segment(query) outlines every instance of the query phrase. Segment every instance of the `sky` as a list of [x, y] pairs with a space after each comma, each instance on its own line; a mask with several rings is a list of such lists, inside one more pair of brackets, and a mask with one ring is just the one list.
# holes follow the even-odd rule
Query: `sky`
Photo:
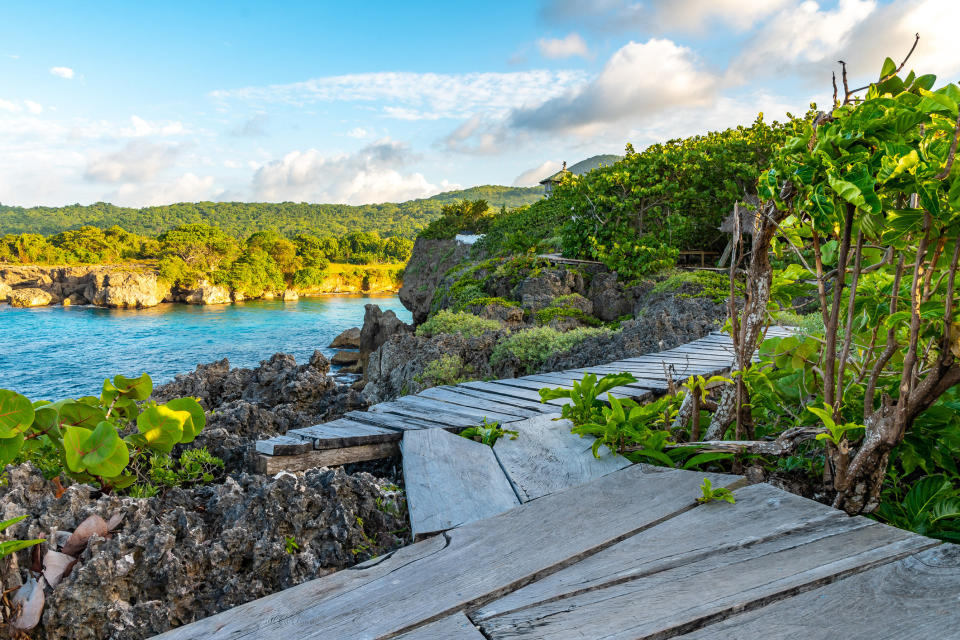
[[805, 112], [811, 101], [826, 106], [831, 98], [830, 72], [845, 59], [853, 83], [874, 80], [886, 55], [900, 62], [919, 31], [921, 39], [907, 66], [955, 83], [960, 77], [960, 0], [558, 0], [469, 3], [288, 1], [46, 2], [5, 0], [0, 25], [0, 203], [7, 205], [59, 205], [105, 201], [130, 207], [203, 200], [350, 203], [401, 201], [479, 184], [532, 185], [561, 166], [601, 153], [621, 153], [628, 141], [638, 149], [659, 141], [750, 123], [761, 111], [769, 121]]

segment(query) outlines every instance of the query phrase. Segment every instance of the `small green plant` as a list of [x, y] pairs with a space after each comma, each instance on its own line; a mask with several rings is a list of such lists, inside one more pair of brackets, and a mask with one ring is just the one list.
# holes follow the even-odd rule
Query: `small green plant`
[[[138, 475], [128, 467], [139, 467], [143, 458], [157, 454], [168, 455], [176, 444], [192, 442], [206, 424], [204, 410], [194, 398], [180, 398], [161, 404], [149, 400], [153, 387], [150, 377], [145, 373], [134, 379], [119, 375], [104, 381], [100, 395], [51, 402], [43, 401], [32, 402], [17, 392], [0, 389], [0, 466], [22, 457], [28, 459], [46, 456], [46, 472], [55, 475], [61, 472], [77, 481], [99, 484], [104, 491], [127, 488], [138, 481]], [[135, 429], [127, 435], [120, 434]]]
[[889, 483], [883, 494], [883, 500], [876, 512], [878, 519], [900, 528], [955, 543], [960, 542], [960, 478], [955, 479], [956, 483], [950, 481], [945, 475], [937, 474], [926, 476], [917, 481], [904, 493], [904, 487], [898, 476], [891, 472], [888, 479]]
[[294, 536], [285, 536], [285, 552], [292, 555], [300, 549], [299, 545], [296, 541]]
[[835, 446], [840, 447], [843, 440], [847, 438], [848, 433], [864, 428], [864, 426], [853, 423], [837, 424], [833, 418], [833, 408], [825, 404], [823, 409], [811, 406], [806, 407], [807, 411], [820, 418], [828, 432], [816, 434], [816, 439], [822, 441], [827, 441]]
[[145, 470], [136, 465], [130, 467], [142, 480], [131, 487], [131, 495], [135, 497], [152, 497], [158, 493], [161, 488], [167, 488], [209, 483], [213, 481], [217, 472], [224, 468], [223, 460], [211, 455], [205, 447], [187, 450], [176, 460], [165, 454], [151, 454]]
[[414, 376], [414, 380], [425, 388], [444, 385], [454, 385], [474, 379], [476, 375], [475, 369], [471, 366], [464, 363], [459, 355], [453, 354], [443, 354], [438, 358], [427, 363], [421, 373]]
[[[7, 540], [0, 542], [0, 559], [20, 550], [39, 544], [44, 543], [46, 539], [35, 539], [33, 540]], [[25, 519], [28, 515], [22, 515], [0, 522], [0, 532], [1, 532]]]
[[570, 398], [572, 402], [564, 405], [561, 410], [561, 418], [571, 420], [575, 426], [583, 425], [593, 420], [603, 407], [603, 403], [599, 400], [601, 395], [614, 388], [638, 381], [636, 377], [629, 373], [624, 372], [617, 374], [606, 374], [598, 381], [596, 375], [588, 373], [584, 375], [582, 380], [573, 382], [572, 389], [558, 388], [538, 390], [542, 403], [553, 399]]
[[507, 435], [510, 440], [514, 440], [519, 436], [518, 432], [501, 428], [498, 422], [488, 422], [485, 418], [480, 426], [470, 427], [460, 432], [461, 437], [476, 441], [488, 446], [493, 447], [498, 439]]
[[429, 337], [441, 334], [457, 334], [468, 337], [480, 336], [489, 331], [495, 331], [502, 328], [500, 321], [482, 318], [471, 313], [459, 311], [452, 311], [444, 309], [439, 311], [418, 327], [416, 332], [417, 336]]
[[578, 328], [564, 333], [549, 327], [534, 327], [516, 332], [499, 341], [491, 354], [491, 366], [495, 368], [513, 361], [521, 373], [531, 374], [551, 356], [569, 349], [590, 338], [610, 335], [610, 330], [605, 328]]
[[735, 504], [735, 496], [729, 489], [721, 487], [714, 489], [709, 478], [704, 478], [701, 485], [702, 495], [696, 499], [698, 503], [705, 504], [714, 501], [724, 501]]

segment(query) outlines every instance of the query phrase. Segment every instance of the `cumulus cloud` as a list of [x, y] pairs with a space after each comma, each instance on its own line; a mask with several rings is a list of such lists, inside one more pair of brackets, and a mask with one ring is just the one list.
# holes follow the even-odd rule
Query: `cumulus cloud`
[[541, 39], [537, 42], [538, 48], [544, 57], [553, 59], [566, 58], [577, 56], [586, 58], [591, 55], [586, 43], [580, 35], [574, 32], [572, 32], [563, 38]]
[[112, 183], [140, 183], [152, 179], [165, 169], [173, 165], [182, 149], [179, 145], [165, 144], [156, 144], [145, 141], [133, 141], [116, 151], [94, 157], [89, 161], [84, 174], [85, 180]]
[[642, 2], [623, 0], [549, 0], [541, 7], [541, 17], [552, 23], [575, 22], [585, 28], [603, 32], [641, 31], [647, 33], [670, 31], [699, 32], [715, 21], [740, 32], [749, 29], [778, 9], [791, 3], [791, 0], [649, 0]]
[[537, 186], [541, 180], [559, 171], [562, 167], [561, 163], [554, 161], [547, 161], [537, 166], [522, 173], [513, 181], [512, 186], [519, 187], [526, 187]]
[[411, 120], [467, 117], [478, 110], [507, 110], [562, 94], [566, 90], [583, 82], [586, 76], [580, 71], [558, 71], [534, 70], [508, 73], [477, 73], [451, 74], [396, 72], [368, 73], [326, 77], [288, 84], [213, 91], [212, 97], [221, 101], [238, 100], [253, 103], [284, 103], [298, 106], [318, 102], [365, 102], [382, 104], [382, 113], [389, 117]]
[[188, 172], [173, 180], [163, 182], [147, 184], [124, 184], [104, 196], [104, 200], [123, 206], [130, 206], [137, 207], [162, 205], [183, 202], [192, 202], [216, 199], [219, 195], [213, 176], [198, 176], [193, 173]]
[[51, 68], [50, 68], [49, 72], [53, 75], [61, 78], [68, 79], [73, 79], [75, 75], [75, 71], [71, 68], [62, 66], [56, 66]]
[[630, 42], [615, 53], [596, 77], [586, 85], [534, 107], [515, 109], [510, 117], [510, 123], [514, 128], [538, 130], [573, 130], [622, 121], [629, 118], [646, 117], [680, 105], [693, 106], [705, 103], [715, 97], [719, 78], [702, 69], [693, 51], [667, 40], [652, 39], [645, 43]]
[[431, 183], [419, 172], [403, 172], [403, 167], [414, 159], [407, 145], [384, 138], [350, 154], [326, 155], [315, 149], [291, 151], [282, 158], [263, 165], [254, 173], [252, 186], [255, 198], [270, 201], [300, 201], [357, 204], [391, 201], [400, 201], [424, 197], [459, 187], [443, 181], [439, 185]]
[[366, 129], [361, 127], [357, 127], [352, 129], [344, 134], [352, 138], [361, 139], [366, 138], [370, 136], [370, 132]]

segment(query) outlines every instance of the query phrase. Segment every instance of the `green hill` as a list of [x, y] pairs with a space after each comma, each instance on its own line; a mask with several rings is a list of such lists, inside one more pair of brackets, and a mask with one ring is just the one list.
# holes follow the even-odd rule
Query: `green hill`
[[612, 154], [602, 154], [588, 158], [568, 167], [568, 170], [575, 175], [581, 175], [602, 166], [609, 166], [624, 158], [623, 156]]
[[485, 199], [494, 207], [506, 206], [510, 208], [534, 202], [542, 197], [542, 187], [527, 188], [487, 185], [443, 193], [427, 198], [398, 203], [386, 203], [354, 206], [348, 205], [295, 203], [196, 202], [141, 208], [120, 207], [107, 203], [29, 208], [0, 205], [0, 234], [36, 233], [50, 235], [87, 225], [105, 228], [116, 225], [136, 234], [154, 236], [180, 225], [195, 223], [215, 225], [234, 237], [242, 239], [257, 231], [271, 229], [290, 237], [302, 232], [340, 237], [355, 231], [375, 231], [384, 236], [396, 235], [411, 238], [421, 229], [439, 217], [442, 206], [461, 199]]

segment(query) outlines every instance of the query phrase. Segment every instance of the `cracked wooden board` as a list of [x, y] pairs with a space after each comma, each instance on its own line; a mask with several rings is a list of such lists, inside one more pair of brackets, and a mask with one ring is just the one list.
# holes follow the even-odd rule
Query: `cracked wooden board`
[[479, 631], [462, 612], [438, 620], [396, 637], [396, 640], [485, 640], [484, 636]]
[[342, 571], [246, 604], [159, 636], [164, 640], [222, 640], [292, 638], [299, 640], [356, 640], [385, 637], [406, 632], [462, 610], [481, 605], [694, 507], [702, 479], [708, 477], [717, 486], [730, 486], [742, 481], [740, 477], [679, 470], [652, 470], [643, 465], [634, 465], [586, 484], [545, 496], [486, 520], [470, 523], [403, 549], [371, 567]]
[[957, 602], [960, 591], [960, 546], [945, 544], [795, 596], [731, 617], [678, 637], [687, 640], [829, 640], [840, 638], [848, 640], [960, 640], [960, 607]]
[[560, 409], [554, 406], [548, 404], [542, 403], [538, 400], [528, 400], [512, 396], [508, 396], [478, 388], [470, 387], [464, 385], [460, 385], [456, 387], [450, 387], [451, 391], [495, 402], [502, 403], [538, 414], [554, 414], [559, 413]]
[[601, 458], [594, 457], [591, 450], [594, 438], [583, 438], [570, 432], [572, 425], [568, 420], [554, 420], [547, 415], [511, 424], [509, 428], [518, 432], [517, 438], [501, 437], [493, 449], [495, 454], [518, 496], [524, 502], [570, 487], [579, 485], [629, 466], [630, 461], [609, 451], [606, 447], [601, 447]]
[[489, 446], [440, 430], [430, 429], [404, 433], [401, 449], [404, 481], [412, 533], [415, 539], [498, 514], [521, 504], [518, 498]]
[[501, 401], [494, 401], [474, 396], [458, 391], [454, 388], [432, 387], [421, 392], [420, 396], [437, 400], [482, 411], [492, 411], [513, 416], [516, 419], [529, 418], [539, 414], [540, 412], [512, 406]]

